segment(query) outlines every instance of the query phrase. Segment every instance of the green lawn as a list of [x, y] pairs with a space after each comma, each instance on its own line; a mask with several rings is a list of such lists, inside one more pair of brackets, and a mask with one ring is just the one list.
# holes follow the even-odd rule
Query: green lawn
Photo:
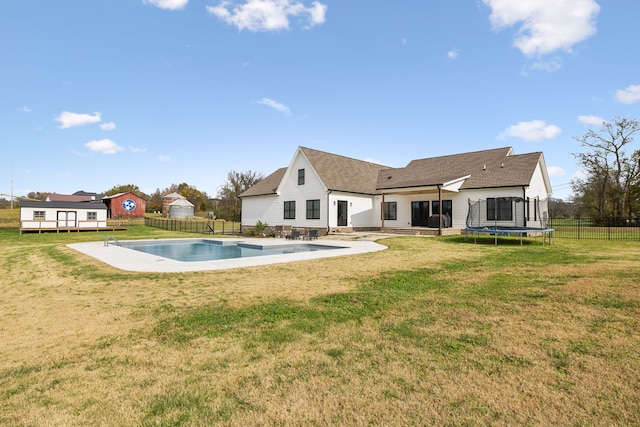
[[[390, 249], [369, 254], [222, 271], [171, 274], [122, 272], [67, 248], [66, 243], [105, 239], [102, 232], [19, 234], [2, 212], [0, 222], [0, 425], [83, 426], [87, 425], [148, 426], [272, 425], [285, 426], [354, 425], [392, 426], [421, 425], [640, 425], [640, 247], [639, 243], [560, 240], [544, 247], [537, 240], [502, 239], [497, 247], [491, 237], [465, 241], [460, 235], [440, 238], [402, 237], [381, 240]], [[171, 237], [184, 234], [138, 226], [115, 234], [119, 239]]]

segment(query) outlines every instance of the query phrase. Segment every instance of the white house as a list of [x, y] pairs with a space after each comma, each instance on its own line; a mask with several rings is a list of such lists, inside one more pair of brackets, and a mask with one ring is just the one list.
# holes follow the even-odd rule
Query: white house
[[252, 227], [259, 221], [270, 226], [316, 229], [324, 233], [357, 230], [401, 231], [416, 234], [438, 234], [457, 233], [468, 227], [481, 226], [487, 222], [504, 227], [545, 228], [543, 223], [548, 217], [546, 201], [552, 193], [547, 170], [542, 152], [515, 155], [511, 147], [414, 160], [403, 168], [392, 168], [299, 146], [288, 167], [279, 169], [256, 184], [242, 194], [242, 227]]

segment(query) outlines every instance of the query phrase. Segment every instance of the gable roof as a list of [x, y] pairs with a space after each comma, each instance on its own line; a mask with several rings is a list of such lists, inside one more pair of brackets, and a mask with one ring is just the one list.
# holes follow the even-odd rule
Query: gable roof
[[[304, 155], [328, 190], [365, 194], [378, 194], [386, 190], [436, 186], [454, 182], [463, 182], [459, 189], [471, 189], [528, 186], [539, 163], [544, 167], [543, 152], [514, 155], [512, 147], [507, 147], [413, 160], [405, 168], [393, 168], [299, 146], [298, 151]], [[276, 171], [241, 194], [241, 197], [275, 194], [289, 168], [281, 168]]]
[[105, 196], [101, 199], [106, 200], [122, 197], [120, 196], [122, 196], [130, 194], [140, 199], [145, 200], [144, 198], [139, 196], [134, 193], [130, 192], [122, 192], [114, 194], [107, 196]]
[[471, 189], [522, 186], [529, 185], [534, 172], [542, 156], [541, 152], [518, 155], [514, 155], [511, 146], [495, 149], [413, 160], [406, 167], [384, 171], [378, 175], [376, 188], [380, 190], [441, 185], [464, 178], [464, 182], [459, 189]]
[[376, 194], [376, 182], [379, 171], [390, 169], [389, 167], [369, 162], [329, 153], [300, 146], [299, 150], [308, 160], [328, 190], [365, 194]]
[[276, 194], [278, 188], [288, 168], [284, 167], [277, 170], [265, 178], [259, 181], [252, 186], [240, 195], [240, 197], [247, 197], [263, 195]]
[[169, 194], [163, 196], [163, 200], [165, 198], [172, 198], [181, 199], [185, 199], [185, 197], [181, 195], [176, 192], [173, 192]]

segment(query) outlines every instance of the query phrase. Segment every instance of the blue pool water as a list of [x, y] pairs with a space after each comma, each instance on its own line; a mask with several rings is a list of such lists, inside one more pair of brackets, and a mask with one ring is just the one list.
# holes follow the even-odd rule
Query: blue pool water
[[340, 248], [333, 246], [325, 246], [317, 244], [302, 244], [280, 245], [272, 247], [265, 247], [240, 243], [233, 243], [208, 240], [191, 240], [189, 241], [141, 242], [122, 242], [121, 246], [131, 249], [183, 262], [206, 261], [272, 255], [288, 254], [335, 249]]

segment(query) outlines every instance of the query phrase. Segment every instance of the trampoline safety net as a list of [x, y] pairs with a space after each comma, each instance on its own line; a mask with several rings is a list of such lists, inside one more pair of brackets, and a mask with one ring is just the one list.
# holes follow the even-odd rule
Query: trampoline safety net
[[548, 199], [513, 197], [497, 197], [474, 200], [468, 199], [469, 207], [466, 222], [466, 227], [478, 229], [482, 228], [507, 229], [546, 229], [548, 225], [549, 214], [548, 213]]

